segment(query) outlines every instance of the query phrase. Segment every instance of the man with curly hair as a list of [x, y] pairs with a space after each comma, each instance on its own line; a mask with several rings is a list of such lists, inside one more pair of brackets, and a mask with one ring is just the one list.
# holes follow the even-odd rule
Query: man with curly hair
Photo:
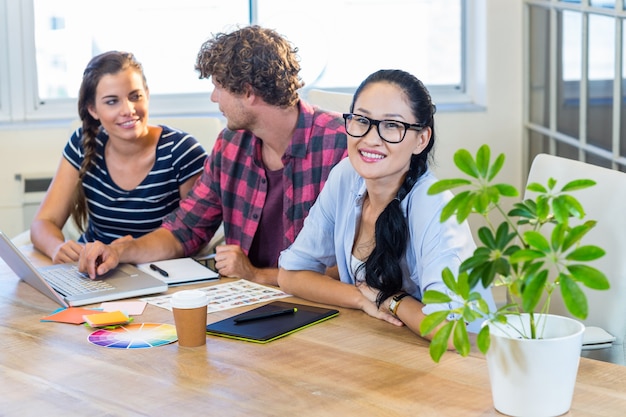
[[178, 209], [165, 219], [161, 228], [140, 238], [106, 246], [99, 242], [88, 244], [82, 254], [78, 267], [93, 277], [103, 274], [121, 262], [138, 263], [193, 255], [206, 245], [223, 222], [226, 244], [216, 247], [215, 265], [221, 275], [242, 278], [265, 284], [277, 285], [277, 262], [280, 252], [291, 244], [301, 229], [305, 218], [323, 186], [332, 167], [346, 156], [346, 134], [341, 114], [324, 111], [310, 105], [299, 98], [298, 91], [304, 84], [299, 75], [300, 68], [296, 48], [275, 31], [257, 26], [248, 26], [229, 33], [219, 33], [202, 45], [197, 58], [196, 66], [201, 78], [210, 78], [215, 87], [210, 100], [217, 103], [227, 122], [227, 127], [219, 135], [201, 177]]

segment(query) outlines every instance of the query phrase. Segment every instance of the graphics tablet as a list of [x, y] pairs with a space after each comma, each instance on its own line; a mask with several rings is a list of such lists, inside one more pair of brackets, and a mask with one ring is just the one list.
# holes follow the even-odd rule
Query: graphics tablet
[[[338, 310], [280, 301], [276, 301], [238, 315], [207, 325], [207, 334], [226, 337], [258, 343], [267, 343], [323, 321], [335, 317], [339, 314]], [[236, 322], [240, 319], [261, 314], [271, 313], [292, 308], [298, 309], [293, 313], [246, 321]]]

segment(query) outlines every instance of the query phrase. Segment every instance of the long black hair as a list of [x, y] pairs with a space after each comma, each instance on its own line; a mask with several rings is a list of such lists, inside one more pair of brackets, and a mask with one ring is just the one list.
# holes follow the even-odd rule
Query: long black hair
[[397, 86], [404, 92], [404, 98], [409, 105], [418, 123], [425, 127], [430, 127], [431, 131], [430, 141], [420, 154], [412, 155], [409, 169], [396, 196], [387, 206], [379, 216], [375, 225], [375, 246], [365, 262], [365, 278], [367, 285], [379, 290], [377, 301], [378, 307], [385, 300], [402, 290], [402, 279], [401, 260], [405, 253], [409, 234], [406, 218], [401, 208], [401, 202], [411, 190], [419, 178], [427, 171], [430, 154], [435, 142], [434, 119], [435, 107], [432, 102], [429, 92], [421, 81], [414, 76], [402, 70], [379, 70], [366, 78], [356, 90], [350, 109], [352, 113], [356, 101], [364, 88], [373, 83], [389, 83]]

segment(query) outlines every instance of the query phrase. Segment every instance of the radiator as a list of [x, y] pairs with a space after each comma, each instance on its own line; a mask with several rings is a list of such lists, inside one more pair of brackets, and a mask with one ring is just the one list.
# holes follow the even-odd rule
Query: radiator
[[22, 230], [28, 229], [41, 203], [52, 180], [53, 174], [47, 173], [31, 173], [27, 174], [16, 174], [15, 179], [21, 182], [21, 193], [23, 226]]

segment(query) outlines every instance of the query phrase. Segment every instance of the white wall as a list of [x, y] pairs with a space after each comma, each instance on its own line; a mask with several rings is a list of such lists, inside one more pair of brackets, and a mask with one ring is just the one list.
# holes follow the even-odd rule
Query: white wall
[[[520, 187], [525, 174], [522, 167], [523, 127], [523, 116], [522, 5], [520, 0], [485, 0], [484, 4], [486, 9], [485, 36], [475, 41], [485, 46], [487, 57], [485, 72], [486, 94], [484, 98], [485, 110], [468, 112], [439, 112], [436, 116], [437, 143], [435, 156], [437, 165], [435, 170], [440, 178], [458, 175], [452, 161], [452, 156], [459, 147], [464, 147], [473, 152], [485, 142], [491, 146], [493, 154], [506, 153], [507, 161], [500, 178], [502, 182], [509, 182]], [[64, 145], [70, 132], [69, 124], [26, 126], [0, 125], [0, 229], [12, 237], [23, 230], [21, 182], [14, 179], [15, 174], [34, 173], [51, 173], [55, 171]], [[199, 137], [212, 134], [189, 129], [189, 132]], [[173, 118], [171, 125], [184, 129]]]
[[34, 174], [47, 174], [55, 172], [64, 145], [68, 138], [69, 126], [54, 126], [27, 127], [22, 125], [8, 129], [0, 129], [0, 229], [8, 235], [13, 236], [23, 230], [24, 221], [22, 215], [22, 182], [16, 179], [15, 175]]
[[436, 115], [437, 146], [435, 156], [437, 165], [435, 169], [439, 177], [447, 177], [458, 174], [452, 162], [453, 153], [460, 147], [468, 148], [472, 153], [483, 143], [490, 144], [493, 154], [506, 153], [507, 160], [501, 176], [502, 182], [508, 182], [520, 186], [525, 175], [522, 171], [523, 103], [522, 3], [516, 0], [486, 0], [487, 13], [485, 42], [487, 55], [486, 70], [486, 84], [485, 111], [448, 113], [443, 111]]

